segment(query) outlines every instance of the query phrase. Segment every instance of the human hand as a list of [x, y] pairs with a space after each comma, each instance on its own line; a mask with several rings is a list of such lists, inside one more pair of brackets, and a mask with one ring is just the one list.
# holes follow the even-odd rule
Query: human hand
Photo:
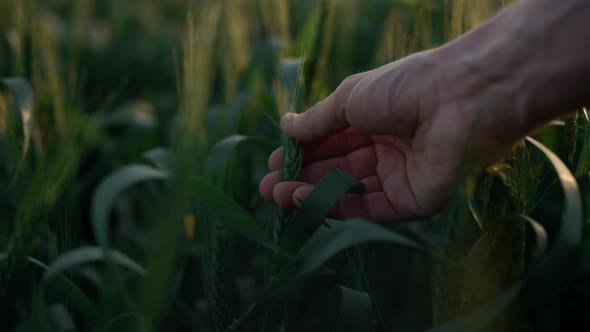
[[305, 145], [304, 164], [299, 182], [279, 182], [281, 163], [281, 150], [274, 151], [269, 159], [270, 173], [261, 181], [260, 192], [263, 198], [288, 208], [298, 205], [298, 200], [304, 200], [320, 179], [335, 168], [341, 168], [365, 184], [365, 195], [346, 195], [333, 212], [335, 218], [362, 217], [376, 221], [417, 219], [435, 214], [444, 206], [455, 178], [455, 172], [460, 163], [467, 140], [474, 142], [472, 151], [477, 151], [481, 164], [489, 164], [510, 150], [513, 141], [497, 135], [496, 121], [478, 119], [479, 126], [474, 130], [477, 99], [469, 89], [479, 86], [469, 79], [459, 79], [453, 83], [455, 75], [449, 75], [441, 67], [436, 50], [416, 54], [371, 71], [347, 77], [331, 95], [300, 115], [286, 114], [280, 123], [283, 131]]
[[519, 1], [473, 30], [434, 50], [416, 54], [368, 72], [349, 77], [328, 97], [303, 114], [298, 115], [288, 114], [282, 119], [281, 126], [284, 132], [305, 144], [304, 165], [299, 182], [279, 182], [280, 150], [275, 151], [269, 158], [270, 173], [261, 181], [260, 192], [263, 197], [284, 207], [292, 207], [305, 198], [321, 178], [335, 168], [341, 168], [354, 176], [366, 185], [366, 194], [345, 197], [333, 211], [334, 217], [345, 218], [360, 216], [377, 221], [411, 219], [429, 216], [439, 211], [447, 200], [459, 165], [466, 155], [472, 168], [489, 165], [506, 155], [516, 141], [553, 118], [590, 103], [590, 95], [587, 88], [590, 84], [590, 45], [585, 28], [590, 16], [590, 6], [587, 1], [569, 1], [556, 12], [553, 0], [538, 1]]

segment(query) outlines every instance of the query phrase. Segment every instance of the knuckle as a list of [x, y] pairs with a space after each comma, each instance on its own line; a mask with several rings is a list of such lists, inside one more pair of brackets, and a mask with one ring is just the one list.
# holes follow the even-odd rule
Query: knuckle
[[347, 123], [347, 106], [350, 94], [354, 89], [362, 78], [364, 74], [356, 74], [345, 78], [335, 91], [333, 101], [333, 107], [336, 114], [336, 118], [342, 122]]

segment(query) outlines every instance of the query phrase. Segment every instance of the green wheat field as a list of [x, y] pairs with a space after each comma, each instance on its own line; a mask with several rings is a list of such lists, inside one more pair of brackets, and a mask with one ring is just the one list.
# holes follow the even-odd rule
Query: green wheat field
[[283, 179], [297, 179], [305, 147], [281, 135], [277, 121], [288, 111], [300, 112], [328, 95], [345, 77], [441, 44], [478, 25], [510, 2], [497, 0], [139, 0], [0, 0], [0, 332], [11, 331], [426, 331], [590, 331], [590, 193], [590, 120], [585, 108], [554, 122], [518, 144], [505, 160], [489, 168], [484, 176], [461, 171], [447, 209], [427, 220], [379, 224], [363, 220], [331, 220], [328, 213], [345, 193], [362, 193], [363, 186], [342, 170], [334, 170], [323, 179], [298, 211], [283, 210], [260, 199], [257, 185], [267, 171], [266, 160], [271, 151], [282, 145], [286, 147]]

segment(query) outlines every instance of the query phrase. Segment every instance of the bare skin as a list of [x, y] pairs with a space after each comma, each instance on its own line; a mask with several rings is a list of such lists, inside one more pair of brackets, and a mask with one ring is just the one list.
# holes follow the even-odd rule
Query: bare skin
[[270, 173], [261, 181], [260, 192], [263, 198], [285, 207], [293, 207], [305, 198], [321, 178], [335, 168], [344, 169], [366, 185], [366, 194], [346, 196], [334, 210], [334, 218], [362, 217], [376, 221], [417, 219], [435, 214], [444, 207], [467, 143], [470, 151], [476, 158], [474, 165], [487, 166], [505, 157], [516, 141], [555, 118], [590, 102], [590, 0], [521, 0], [470, 32], [439, 48], [415, 54], [371, 71], [347, 77], [331, 95], [300, 115], [288, 114], [282, 119], [281, 126], [284, 132], [306, 145], [304, 167], [299, 182], [279, 182], [280, 150], [273, 152], [269, 159]]

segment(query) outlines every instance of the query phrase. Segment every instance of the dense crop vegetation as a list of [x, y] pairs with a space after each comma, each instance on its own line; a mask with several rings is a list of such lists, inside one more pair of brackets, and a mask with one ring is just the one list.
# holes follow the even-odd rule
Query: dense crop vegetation
[[328, 218], [330, 210], [345, 193], [362, 193], [363, 186], [341, 169], [327, 175], [297, 211], [280, 209], [260, 199], [257, 185], [265, 173], [268, 154], [281, 144], [285, 147], [283, 179], [297, 179], [305, 147], [280, 133], [277, 123], [281, 113], [304, 110], [325, 96], [346, 76], [443, 43], [484, 20], [502, 7], [504, 1], [382, 0], [229, 0], [209, 1], [21, 0], [0, 2], [0, 331], [409, 331], [549, 331], [590, 329], [590, 233], [586, 222], [590, 200], [590, 121], [585, 109], [554, 123], [516, 146], [508, 159], [488, 169], [485, 177], [461, 171], [449, 206], [440, 214], [427, 220], [379, 225], [363, 220], [336, 221]]

